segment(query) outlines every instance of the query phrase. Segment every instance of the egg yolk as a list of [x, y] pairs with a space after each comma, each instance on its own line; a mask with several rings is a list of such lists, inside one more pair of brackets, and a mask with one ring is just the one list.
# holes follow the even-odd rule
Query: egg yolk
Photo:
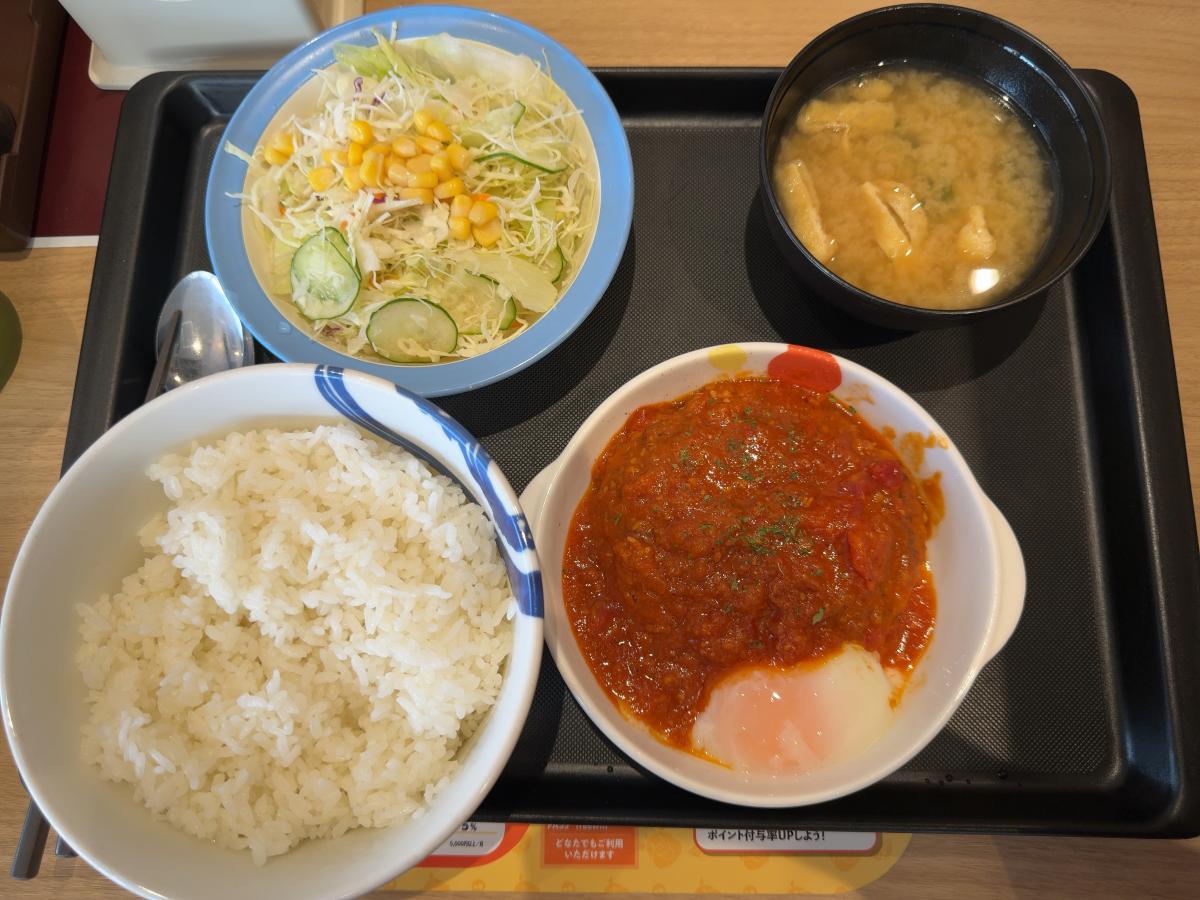
[[893, 718], [891, 699], [893, 687], [877, 656], [854, 644], [847, 644], [839, 653], [816, 662], [788, 669], [756, 668], [735, 673], [718, 685], [692, 729], [693, 746], [734, 769], [775, 774], [802, 774], [861, 753], [880, 739]]

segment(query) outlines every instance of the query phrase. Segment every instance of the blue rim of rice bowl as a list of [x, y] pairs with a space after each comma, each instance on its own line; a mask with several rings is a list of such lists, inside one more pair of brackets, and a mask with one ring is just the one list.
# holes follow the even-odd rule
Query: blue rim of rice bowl
[[[417, 6], [377, 12], [342, 24], [301, 45], [275, 64], [247, 94], [228, 124], [210, 170], [205, 202], [205, 229], [210, 259], [232, 305], [258, 342], [284, 361], [347, 365], [405, 387], [425, 397], [458, 393], [484, 386], [519, 371], [547, 354], [579, 327], [604, 294], [622, 258], [631, 227], [633, 206], [633, 167], [627, 138], [613, 103], [592, 72], [556, 41], [522, 23], [493, 13], [449, 6]], [[334, 351], [288, 322], [263, 290], [251, 266], [243, 236], [240, 203], [227, 195], [243, 191], [247, 164], [223, 150], [226, 140], [250, 153], [281, 106], [312, 77], [313, 71], [334, 64], [333, 46], [346, 43], [373, 45], [372, 28], [388, 33], [395, 22], [398, 40], [447, 32], [459, 38], [475, 40], [549, 64], [549, 74], [580, 111], [595, 146], [600, 182], [599, 216], [591, 246], [575, 279], [554, 306], [525, 332], [477, 357], [445, 363], [418, 365], [385, 365]]]

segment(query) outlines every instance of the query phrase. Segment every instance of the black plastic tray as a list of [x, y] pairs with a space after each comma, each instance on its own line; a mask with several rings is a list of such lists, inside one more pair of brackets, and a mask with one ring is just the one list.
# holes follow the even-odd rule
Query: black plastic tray
[[[832, 350], [872, 368], [916, 397], [950, 433], [988, 493], [1009, 518], [1025, 551], [1029, 586], [1024, 618], [1008, 646], [984, 671], [946, 730], [901, 771], [857, 795], [807, 809], [767, 811], [722, 806], [678, 790], [634, 767], [602, 737], [574, 703], [547, 654], [532, 713], [518, 748], [478, 817], [529, 821], [768, 826], [787, 822], [815, 828], [1053, 832], [1179, 836], [1200, 832], [1200, 618], [1200, 568], [1176, 382], [1136, 100], [1125, 85], [1105, 72], [1083, 71], [1107, 122], [1115, 176], [1111, 216], [1090, 254], [1049, 296], [982, 325], [906, 335], [863, 326], [808, 300], [768, 238], [757, 195], [757, 123], [777, 73], [766, 70], [613, 70], [598, 73], [625, 119], [638, 183], [634, 225], [625, 257], [607, 294], [584, 325], [552, 354], [514, 378], [440, 403], [483, 440], [518, 490], [557, 455], [593, 407], [632, 376], [675, 353], [726, 341], [781, 339]], [[159, 306], [177, 277], [207, 265], [202, 202], [208, 168], [227, 120], [256, 74], [157, 75], [136, 85], [122, 111], [65, 454], [68, 462], [141, 401], [153, 363], [152, 335]]]

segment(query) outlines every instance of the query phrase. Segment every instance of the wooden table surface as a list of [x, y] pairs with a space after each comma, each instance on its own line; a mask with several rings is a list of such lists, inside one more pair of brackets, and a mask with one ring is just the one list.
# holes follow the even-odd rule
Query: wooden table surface
[[[999, 0], [978, 4], [1037, 34], [1077, 67], [1102, 68], [1117, 74], [1131, 86], [1140, 101], [1195, 495], [1200, 463], [1200, 163], [1200, 5], [1191, 0]], [[0, 394], [0, 587], [5, 581], [30, 520], [57, 479], [95, 250], [83, 248], [35, 250], [23, 255], [0, 256], [0, 288], [17, 306], [25, 340], [16, 373]], [[557, 38], [590, 66], [781, 66], [815, 34], [847, 16], [880, 4], [840, 0], [809, 3], [774, 0], [582, 0], [554, 4], [541, 0], [508, 0], [484, 5], [513, 16]], [[866, 896], [930, 897], [1039, 895], [1200, 897], [1200, 842], [916, 835], [902, 859], [884, 878], [859, 892]], [[83, 864], [48, 860], [39, 879], [22, 883], [0, 878], [0, 896], [25, 898], [102, 896], [122, 893]], [[0, 863], [8, 867], [27, 800], [10, 757], [0, 751]], [[394, 4], [368, 0], [368, 10]]]

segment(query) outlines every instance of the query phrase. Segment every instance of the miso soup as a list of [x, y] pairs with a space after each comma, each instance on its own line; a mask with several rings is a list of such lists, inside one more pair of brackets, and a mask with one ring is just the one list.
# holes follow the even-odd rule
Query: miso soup
[[995, 92], [981, 84], [941, 71], [895, 64], [837, 83], [803, 105], [782, 137], [773, 166], [773, 187], [793, 232], [816, 258], [845, 280], [880, 297], [912, 306], [947, 309], [973, 308], [997, 302], [1029, 272], [1043, 248], [1053, 219], [1054, 197], [1049, 161], [1030, 125]]

